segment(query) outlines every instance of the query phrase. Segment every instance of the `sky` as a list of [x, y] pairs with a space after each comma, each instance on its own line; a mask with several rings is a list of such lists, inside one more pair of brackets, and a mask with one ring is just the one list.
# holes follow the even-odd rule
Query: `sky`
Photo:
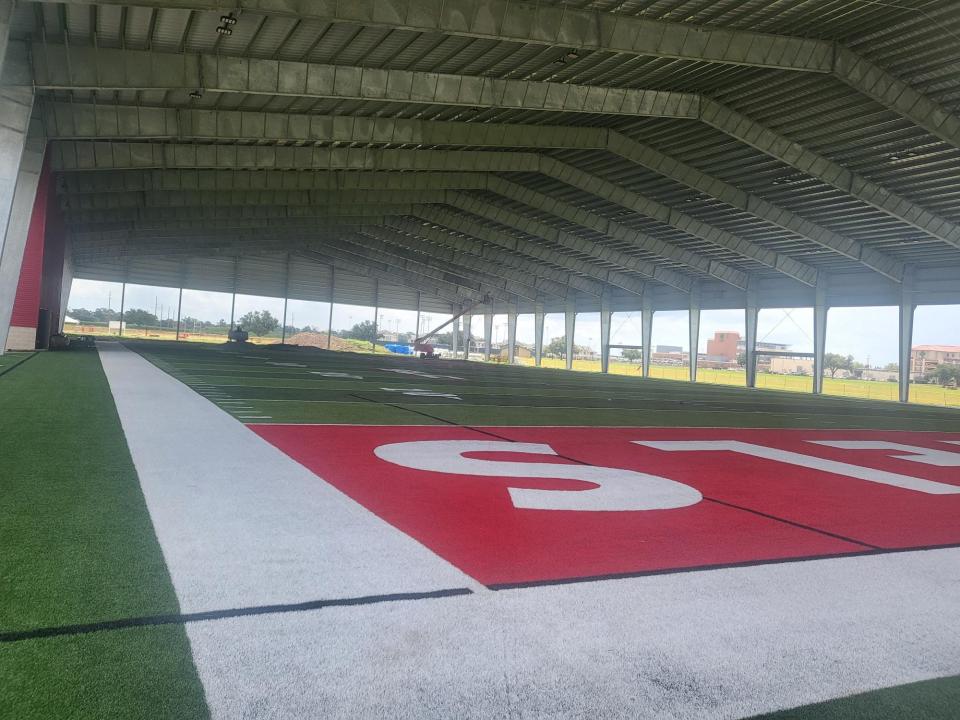
[[[897, 361], [898, 316], [896, 307], [871, 307], [867, 308], [832, 308], [828, 316], [826, 350], [855, 358], [874, 367]], [[811, 307], [785, 310], [766, 309], [761, 311], [758, 323], [758, 340], [788, 344], [797, 351], [812, 352], [813, 314]], [[914, 344], [960, 344], [960, 305], [917, 307], [914, 324]], [[121, 284], [74, 279], [68, 308], [120, 307]], [[178, 294], [177, 289], [127, 285], [125, 307], [145, 309], [158, 315], [176, 317]], [[184, 290], [182, 315], [213, 321], [230, 319], [231, 294]], [[654, 314], [652, 345], [677, 345], [686, 350], [689, 346], [686, 311], [665, 311]], [[740, 310], [714, 310], [701, 312], [699, 351], [705, 353], [707, 340], [717, 331], [730, 330], [744, 334], [744, 313]], [[300, 327], [310, 325], [325, 331], [328, 323], [329, 303], [290, 300], [288, 304], [288, 324]], [[611, 334], [612, 344], [641, 345], [641, 318], [638, 312], [614, 313]], [[599, 350], [600, 326], [598, 313], [579, 313], [574, 335], [576, 344]], [[335, 304], [332, 324], [335, 330], [347, 329], [359, 322], [374, 319], [374, 308]], [[280, 319], [283, 312], [283, 299], [237, 295], [235, 318], [249, 311], [266, 309]], [[380, 328], [412, 333], [416, 322], [416, 312], [380, 308]], [[545, 341], [564, 335], [564, 316], [560, 312], [545, 316]], [[517, 341], [533, 345], [534, 325], [532, 313], [518, 317]], [[507, 331], [506, 315], [496, 315], [494, 319], [494, 340], [505, 339]], [[422, 328], [438, 326], [450, 316], [423, 313]], [[475, 336], [483, 337], [483, 317], [475, 316], [471, 330]]]

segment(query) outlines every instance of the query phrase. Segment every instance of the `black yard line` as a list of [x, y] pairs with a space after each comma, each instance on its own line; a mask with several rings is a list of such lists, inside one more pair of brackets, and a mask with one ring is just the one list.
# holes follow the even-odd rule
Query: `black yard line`
[[182, 625], [188, 623], [252, 616], [310, 611], [333, 607], [344, 607], [402, 601], [410, 601], [460, 596], [474, 594], [469, 588], [449, 588], [434, 591], [414, 593], [400, 593], [309, 601], [300, 603], [254, 606], [202, 612], [134, 617], [93, 623], [46, 627], [29, 630], [0, 633], [0, 643], [8, 643], [62, 636], [69, 636], [142, 627], [169, 625]]
[[29, 360], [39, 354], [38, 352], [32, 352], [32, 353], [12, 364], [0, 370], [0, 376], [4, 375], [9, 372], [21, 366]]
[[[733, 509], [745, 512], [797, 528], [863, 547], [868, 551], [883, 550], [879, 546], [813, 526], [801, 523], [785, 518], [704, 495], [704, 500]], [[492, 431], [451, 421], [431, 414], [390, 403], [385, 403], [356, 395], [358, 398], [404, 410], [454, 426], [510, 442], [517, 442], [512, 438], [500, 435]], [[586, 462], [576, 458], [558, 453], [554, 453], [554, 457], [561, 458], [573, 463], [591, 467], [595, 467], [592, 463]]]

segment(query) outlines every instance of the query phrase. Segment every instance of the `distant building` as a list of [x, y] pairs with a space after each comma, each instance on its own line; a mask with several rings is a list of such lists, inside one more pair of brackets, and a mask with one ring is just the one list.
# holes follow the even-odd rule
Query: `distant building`
[[960, 366], [960, 346], [940, 345], [919, 345], [912, 347], [911, 352], [910, 374], [912, 379], [921, 377], [933, 371], [940, 365], [953, 365]]
[[683, 352], [682, 346], [662, 345], [656, 345], [654, 351], [655, 353], [668, 354], [678, 354]]
[[[701, 357], [706, 363], [705, 367], [729, 367], [736, 366], [738, 357], [746, 352], [746, 340], [736, 331], [718, 331], [707, 343], [707, 353]], [[756, 346], [757, 351], [767, 351], [786, 352], [791, 348], [789, 344], [757, 341]], [[757, 366], [759, 370], [769, 370], [773, 372], [794, 372], [789, 370], [778, 370], [771, 368], [771, 357], [760, 355], [757, 359]]]

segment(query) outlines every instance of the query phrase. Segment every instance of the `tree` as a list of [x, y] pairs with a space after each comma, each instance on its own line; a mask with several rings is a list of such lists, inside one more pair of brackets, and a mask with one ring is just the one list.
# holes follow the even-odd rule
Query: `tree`
[[642, 352], [639, 350], [631, 348], [622, 350], [622, 358], [630, 362], [634, 362], [638, 361], [642, 359]]
[[340, 335], [345, 338], [363, 340], [371, 342], [375, 342], [377, 335], [377, 331], [376, 324], [372, 321], [364, 321], [354, 325], [350, 330], [345, 331], [341, 331]]
[[853, 356], [844, 356], [833, 353], [826, 353], [824, 359], [824, 368], [830, 372], [832, 378], [834, 378], [839, 370], [851, 370], [853, 362]]
[[566, 345], [565, 336], [553, 337], [543, 351], [548, 355], [563, 356], [566, 351]]
[[157, 324], [157, 318], [154, 314], [142, 309], [131, 309], [124, 312], [124, 320], [128, 325], [144, 327], [147, 326], [152, 326]]
[[737, 365], [741, 367], [745, 367], [747, 363], [747, 357], [745, 352], [741, 352], [737, 354], [736, 361]]
[[252, 311], [245, 314], [239, 321], [238, 325], [255, 335], [262, 336], [267, 334], [278, 328], [280, 323], [267, 309], [262, 311]]
[[75, 319], [82, 323], [94, 322], [98, 320], [93, 312], [84, 308], [75, 308], [71, 310], [68, 310], [68, 314]]
[[891, 362], [884, 366], [883, 370], [890, 372], [899, 372], [899, 363], [895, 362]]
[[927, 375], [927, 379], [940, 385], [960, 384], [960, 366], [941, 364], [935, 368], [932, 372]]

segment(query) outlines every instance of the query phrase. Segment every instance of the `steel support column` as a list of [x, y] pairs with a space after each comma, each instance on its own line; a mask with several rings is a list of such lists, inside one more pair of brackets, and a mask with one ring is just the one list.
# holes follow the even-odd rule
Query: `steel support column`
[[175, 339], [178, 342], [180, 338], [181, 328], [181, 322], [182, 300], [183, 289], [184, 288], [180, 287], [178, 297], [178, 306]]
[[285, 344], [288, 304], [289, 284], [290, 262], [290, 255], [288, 252], [286, 259], [284, 282], [284, 296], [283, 315], [281, 331], [281, 345]]
[[644, 378], [648, 378], [650, 374], [652, 328], [654, 313], [652, 298], [648, 293], [644, 293], [642, 300], [641, 333], [642, 337], [642, 374]]
[[491, 358], [491, 350], [493, 330], [493, 313], [491, 308], [486, 308], [484, 315], [484, 341], [485, 345], [484, 356], [485, 361], [489, 361]]
[[122, 283], [121, 299], [119, 321], [119, 325], [118, 336], [121, 337], [123, 336], [124, 323], [125, 303], [125, 297], [126, 281]]
[[759, 309], [757, 294], [754, 289], [748, 289], [746, 296], [745, 317], [745, 326], [746, 332], [745, 345], [746, 367], [746, 385], [751, 388], [756, 386], [756, 340]]
[[818, 281], [815, 291], [814, 320], [814, 355], [813, 378], [813, 394], [822, 394], [825, 351], [825, 344], [828, 314], [829, 308], [827, 304], [827, 277], [825, 273], [821, 272], [818, 277]]
[[899, 401], [905, 403], [909, 401], [909, 397], [914, 314], [916, 306], [914, 295], [914, 270], [912, 266], [908, 266], [905, 270], [903, 282], [901, 288], [901, 297], [899, 311]]
[[327, 350], [331, 350], [332, 344], [332, 324], [334, 305], [335, 277], [335, 270], [333, 264], [330, 267], [330, 295], [328, 321], [328, 327]]
[[610, 346], [612, 311], [608, 298], [605, 296], [601, 298], [600, 325], [601, 361], [601, 370], [604, 374], [609, 372]]
[[691, 290], [689, 301], [688, 326], [689, 337], [689, 378], [690, 382], [697, 382], [699, 339], [700, 317], [701, 308], [700, 305], [700, 294], [699, 285], [695, 284]]
[[536, 303], [535, 307], [534, 315], [535, 327], [534, 350], [535, 366], [540, 367], [542, 363], [544, 324], [545, 316], [543, 304]]
[[567, 303], [565, 310], [565, 368], [572, 371], [574, 350], [575, 346], [574, 341], [576, 314], [576, 309], [574, 303]]
[[515, 306], [507, 315], [508, 329], [508, 364], [513, 365], [515, 361], [516, 349], [517, 315], [518, 317], [517, 307]]
[[472, 314], [467, 314], [463, 316], [463, 360], [469, 360], [470, 344], [472, 337]]
[[374, 330], [372, 344], [372, 350], [375, 355], [376, 351], [376, 341], [379, 334], [379, 279], [375, 277], [374, 281], [375, 289], [374, 322]]

